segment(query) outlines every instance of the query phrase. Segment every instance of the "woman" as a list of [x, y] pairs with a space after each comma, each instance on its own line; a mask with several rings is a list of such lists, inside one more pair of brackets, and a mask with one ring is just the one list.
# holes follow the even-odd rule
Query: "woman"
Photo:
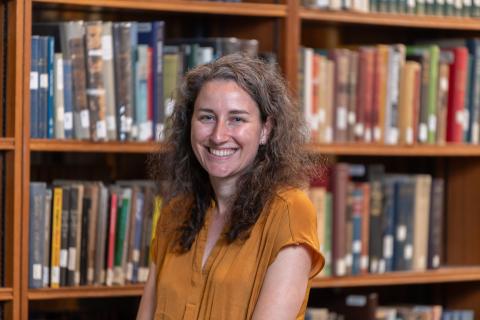
[[172, 146], [172, 152], [156, 166], [168, 174], [168, 203], [161, 212], [152, 246], [152, 262], [137, 319], [303, 319], [311, 280], [323, 268], [323, 258], [318, 251], [315, 210], [304, 192], [298, 189], [304, 185], [316, 164], [302, 150], [305, 132], [300, 113], [290, 97], [283, 80], [275, 69], [259, 60], [235, 53], [194, 69], [187, 73], [179, 90], [166, 142]]

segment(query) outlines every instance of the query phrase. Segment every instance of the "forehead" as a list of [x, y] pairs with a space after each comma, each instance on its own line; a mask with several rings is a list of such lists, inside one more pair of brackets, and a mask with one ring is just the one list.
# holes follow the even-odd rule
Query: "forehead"
[[205, 83], [201, 88], [195, 100], [195, 108], [218, 108], [225, 109], [242, 107], [243, 108], [249, 109], [253, 108], [258, 110], [258, 105], [247, 92], [234, 81], [232, 80], [212, 80]]

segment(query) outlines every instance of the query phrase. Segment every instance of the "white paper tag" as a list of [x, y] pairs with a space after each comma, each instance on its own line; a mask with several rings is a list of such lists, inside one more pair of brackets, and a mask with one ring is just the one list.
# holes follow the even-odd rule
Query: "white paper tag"
[[384, 240], [383, 254], [384, 258], [389, 258], [393, 257], [393, 236], [391, 235], [386, 235], [383, 240]]
[[68, 250], [66, 249], [64, 249], [60, 251], [60, 267], [67, 267], [68, 263]]
[[429, 115], [428, 123], [429, 131], [431, 131], [435, 132], [437, 127], [437, 119], [435, 114], [430, 114], [432, 115]]
[[48, 74], [44, 73], [43, 73], [41, 74], [40, 75], [40, 88], [48, 88], [48, 84], [49, 80], [48, 78]]
[[388, 143], [392, 145], [394, 145], [398, 144], [399, 138], [399, 132], [398, 128], [392, 127], [391, 129], [390, 127], [388, 138]]
[[349, 113], [348, 111], [348, 118], [347, 120], [349, 125], [354, 125], [356, 121], [356, 116], [355, 112], [350, 111]]
[[125, 117], [125, 124], [124, 122], [125, 127], [124, 128], [126, 132], [131, 132], [132, 129], [133, 119], [132, 117]]
[[112, 43], [112, 39], [111, 35], [103, 35], [102, 38], [102, 44], [103, 56], [103, 60], [112, 60], [113, 56]]
[[479, 143], [479, 139], [480, 129], [479, 123], [474, 122], [472, 126], [472, 136], [471, 138], [472, 144], [477, 144]]
[[372, 141], [372, 130], [369, 130], [369, 128], [366, 128], [365, 133], [365, 138], [364, 136], [365, 142], [367, 142], [368, 143]]
[[68, 253], [68, 270], [73, 271], [75, 270], [76, 264], [76, 248], [70, 247]]
[[397, 225], [397, 230], [396, 237], [398, 241], [402, 241], [402, 242], [406, 240], [407, 232], [407, 227], [404, 225], [399, 225], [398, 227]]
[[104, 120], [100, 120], [102, 121], [97, 121], [96, 126], [96, 130], [97, 138], [101, 139], [105, 139], [107, 136], [106, 121]]
[[33, 264], [32, 269], [32, 276], [34, 280], [42, 280], [43, 272], [43, 268], [42, 264]]
[[364, 133], [364, 128], [363, 123], [357, 123], [355, 126], [354, 130], [355, 134], [355, 136], [360, 137], [358, 138], [362, 138]]
[[336, 122], [337, 128], [341, 130], [345, 130], [347, 127], [347, 108], [343, 106], [339, 106], [337, 109], [337, 117]]
[[361, 252], [361, 248], [362, 244], [361, 245], [361, 240], [357, 240], [353, 241], [352, 249], [353, 253], [359, 253]]
[[30, 71], [30, 89], [33, 90], [37, 90], [39, 86], [38, 76], [38, 72], [36, 72], [32, 71], [31, 73]]
[[413, 246], [411, 244], [407, 244], [404, 249], [404, 259], [407, 260], [411, 260], [413, 256]]
[[416, 4], [416, 1], [414, 0], [407, 0], [407, 6], [410, 8], [414, 8]]
[[51, 283], [54, 284], [59, 284], [60, 280], [60, 272], [59, 267], [52, 267], [51, 272]]
[[[449, 87], [449, 85], [448, 78], [442, 78], [440, 81], [440, 87], [442, 91], [447, 91]], [[479, 1], [480, 3], [480, 0]]]
[[146, 141], [150, 139], [152, 135], [152, 122], [150, 121], [143, 123], [140, 124], [139, 131], [139, 140], [142, 141]]
[[48, 284], [50, 276], [50, 271], [49, 267], [43, 266], [43, 280], [44, 286], [48, 286]]
[[368, 267], [369, 261], [369, 257], [364, 255], [361, 257], [360, 264], [361, 269], [367, 269]]
[[344, 259], [337, 259], [335, 265], [336, 266], [335, 275], [340, 276], [344, 276], [346, 273], [346, 267]]
[[439, 255], [435, 255], [433, 258], [432, 262], [432, 266], [435, 268], [438, 268], [440, 265], [440, 259]]
[[427, 140], [428, 135], [428, 131], [427, 124], [423, 123], [420, 123], [419, 126], [419, 141], [422, 142], [426, 142]]
[[126, 279], [127, 281], [131, 281], [133, 276], [133, 265], [130, 261], [128, 264], [127, 262], [127, 266]]
[[164, 124], [162, 123], [157, 123], [156, 126], [156, 141], [163, 141], [164, 139]]
[[80, 124], [82, 128], [89, 128], [90, 124], [89, 114], [89, 110], [85, 109], [80, 112]]
[[64, 115], [64, 129], [67, 130], [72, 130], [73, 128], [73, 117], [72, 112], [65, 112]]
[[116, 129], [115, 117], [113, 116], [107, 116], [106, 118], [106, 122], [108, 131], [111, 131]]
[[347, 268], [352, 266], [353, 258], [351, 253], [348, 253], [345, 257], [345, 264]]
[[385, 273], [386, 271], [386, 261], [383, 259], [382, 258], [379, 262], [378, 267], [378, 273]]
[[139, 260], [140, 255], [140, 251], [138, 249], [134, 249], [136, 250], [133, 250], [133, 256], [132, 258], [133, 262], [138, 262]]

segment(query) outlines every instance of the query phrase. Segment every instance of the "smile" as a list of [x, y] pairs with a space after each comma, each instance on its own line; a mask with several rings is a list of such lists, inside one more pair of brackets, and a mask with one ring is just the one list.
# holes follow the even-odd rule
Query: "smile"
[[210, 153], [215, 156], [220, 157], [227, 157], [233, 155], [236, 151], [238, 149], [230, 149], [232, 148], [226, 149], [221, 149], [207, 148], [209, 152]]

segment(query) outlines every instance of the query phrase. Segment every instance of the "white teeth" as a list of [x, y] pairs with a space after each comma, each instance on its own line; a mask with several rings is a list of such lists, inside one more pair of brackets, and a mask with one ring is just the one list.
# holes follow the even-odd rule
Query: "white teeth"
[[210, 148], [209, 150], [213, 155], [221, 157], [226, 157], [231, 155], [236, 151], [233, 149], [216, 149]]

